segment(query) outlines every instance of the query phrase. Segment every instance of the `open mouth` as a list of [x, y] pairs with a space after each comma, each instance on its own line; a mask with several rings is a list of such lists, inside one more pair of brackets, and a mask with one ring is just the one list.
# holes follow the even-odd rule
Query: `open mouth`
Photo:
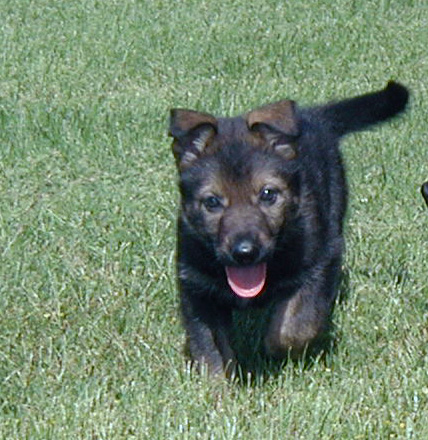
[[266, 280], [266, 263], [261, 263], [256, 265], [250, 266], [238, 267], [226, 266], [226, 270], [227, 280], [229, 285], [235, 294], [243, 298], [253, 298], [260, 294], [263, 290]]

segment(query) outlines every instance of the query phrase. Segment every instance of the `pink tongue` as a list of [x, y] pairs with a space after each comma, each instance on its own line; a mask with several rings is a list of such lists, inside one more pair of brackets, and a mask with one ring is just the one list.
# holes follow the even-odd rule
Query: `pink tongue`
[[257, 296], [262, 290], [265, 284], [266, 278], [266, 263], [262, 263], [256, 266], [240, 267], [226, 267], [226, 273], [228, 282], [234, 293], [241, 297], [248, 298]]

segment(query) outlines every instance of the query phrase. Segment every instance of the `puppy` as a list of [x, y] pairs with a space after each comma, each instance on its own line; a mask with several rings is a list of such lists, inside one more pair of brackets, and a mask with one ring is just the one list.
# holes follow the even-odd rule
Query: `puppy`
[[273, 310], [264, 340], [266, 353], [277, 358], [301, 353], [324, 331], [336, 294], [344, 247], [343, 222], [347, 204], [347, 188], [339, 141], [345, 135], [390, 119], [404, 110], [408, 100], [408, 89], [395, 82], [389, 82], [385, 89], [350, 99], [309, 108], [299, 108], [294, 101], [285, 100], [266, 105], [237, 117], [225, 118], [190, 110], [176, 109], [171, 111], [170, 134], [173, 138], [172, 147], [178, 171], [181, 205], [178, 221], [177, 256], [178, 283], [181, 295], [181, 308], [191, 359], [214, 375], [233, 370], [236, 357], [230, 342], [233, 310], [271, 305]]

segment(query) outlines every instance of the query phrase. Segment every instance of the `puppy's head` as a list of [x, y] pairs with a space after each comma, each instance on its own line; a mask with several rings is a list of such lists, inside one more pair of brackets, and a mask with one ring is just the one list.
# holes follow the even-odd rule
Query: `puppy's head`
[[295, 169], [296, 143], [299, 134], [293, 101], [283, 101], [255, 110], [241, 117], [217, 119], [211, 115], [187, 110], [172, 110], [170, 132], [174, 139], [173, 150], [180, 176], [181, 208], [182, 219], [191, 231], [212, 250], [217, 262], [223, 266], [230, 286], [235, 293], [242, 297], [254, 297], [262, 291], [266, 280], [266, 269], [281, 233], [292, 215], [296, 197]]

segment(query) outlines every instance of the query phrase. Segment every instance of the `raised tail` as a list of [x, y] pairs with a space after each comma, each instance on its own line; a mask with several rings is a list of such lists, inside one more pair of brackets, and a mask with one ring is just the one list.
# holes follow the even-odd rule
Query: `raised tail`
[[353, 98], [328, 104], [314, 109], [338, 136], [342, 136], [348, 133], [365, 129], [373, 125], [387, 120], [402, 112], [405, 108], [409, 97], [409, 93], [406, 87], [394, 81], [389, 81], [387, 85], [383, 90], [367, 94]]

